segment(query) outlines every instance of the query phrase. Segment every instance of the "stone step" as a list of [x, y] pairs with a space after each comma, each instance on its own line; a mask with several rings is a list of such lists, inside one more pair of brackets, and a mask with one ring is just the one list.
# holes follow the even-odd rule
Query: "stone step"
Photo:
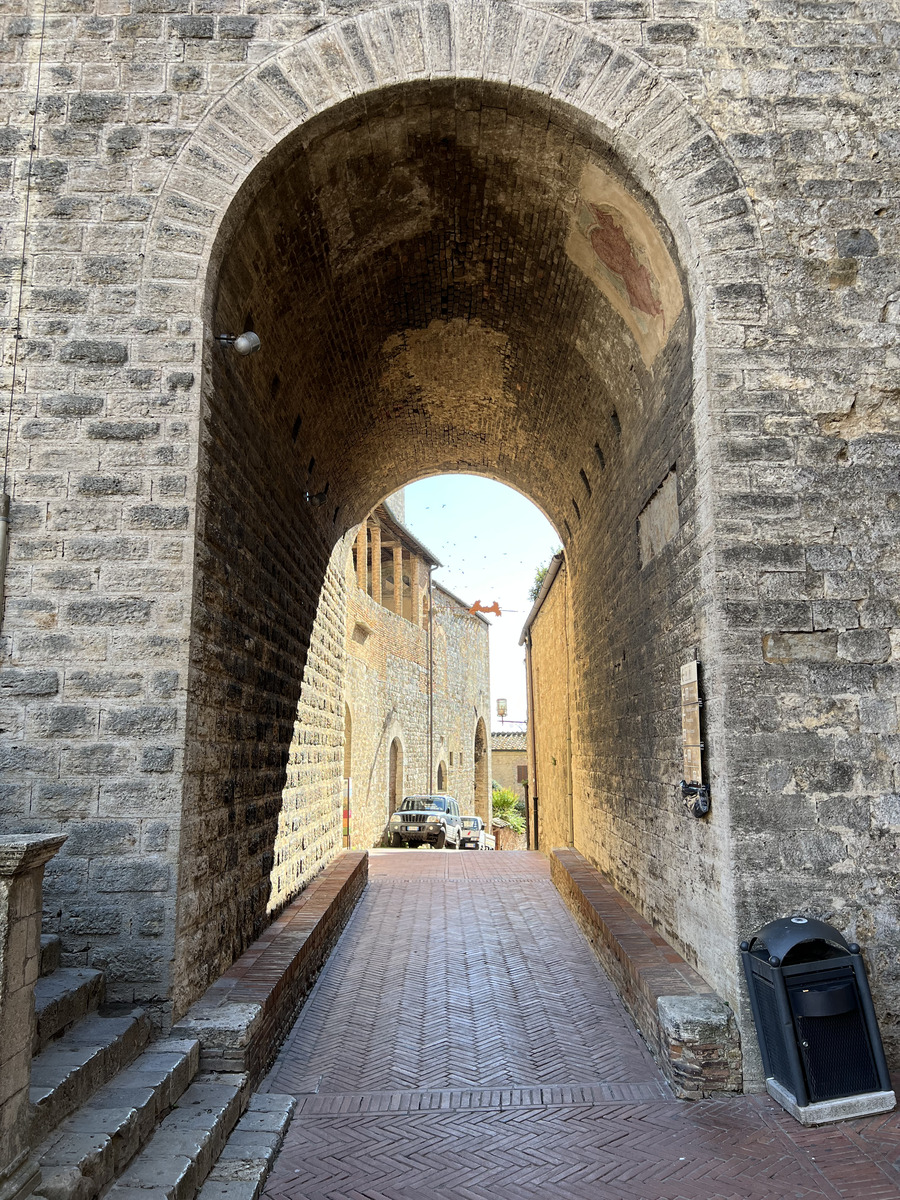
[[199, 1074], [153, 1136], [146, 1147], [106, 1195], [111, 1200], [193, 1200], [222, 1151], [230, 1134], [249, 1101], [247, 1075], [219, 1074]]
[[62, 1121], [87, 1101], [145, 1049], [150, 1036], [150, 1023], [143, 1010], [137, 1009], [125, 1016], [105, 1016], [94, 1013], [85, 1017], [32, 1060], [30, 1100], [32, 1105], [31, 1142], [38, 1145]]
[[36, 1025], [31, 1052], [35, 1057], [54, 1040], [91, 1012], [95, 1012], [105, 997], [105, 978], [103, 972], [85, 968], [57, 968], [52, 974], [39, 978], [34, 987]]
[[53, 973], [60, 966], [61, 956], [61, 940], [59, 936], [51, 934], [42, 934], [40, 941], [40, 976], [45, 977]]
[[291, 1120], [297, 1102], [293, 1096], [258, 1093], [251, 1097], [247, 1110], [239, 1122], [198, 1194], [197, 1200], [258, 1200]]
[[173, 1108], [199, 1069], [199, 1041], [166, 1039], [154, 1043], [132, 1063], [96, 1092], [92, 1099], [59, 1126], [36, 1152], [43, 1175], [37, 1193], [49, 1200], [93, 1200], [118, 1177], [149, 1140], [158, 1124]]

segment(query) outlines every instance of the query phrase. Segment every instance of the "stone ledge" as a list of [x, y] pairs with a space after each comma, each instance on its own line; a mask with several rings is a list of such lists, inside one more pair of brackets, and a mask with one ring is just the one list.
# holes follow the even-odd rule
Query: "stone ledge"
[[340, 853], [308, 886], [186, 1013], [172, 1030], [171, 1037], [196, 1038], [201, 1043], [200, 1066], [203, 1071], [248, 1073], [251, 1089], [256, 1087], [271, 1065], [298, 1012], [341, 933], [368, 881], [368, 853], [348, 851]]
[[46, 864], [56, 853], [66, 840], [64, 835], [4, 834], [0, 836], [0, 878], [10, 878], [28, 872]]
[[699, 1098], [718, 1092], [742, 1091], [742, 1062], [738, 1030], [731, 1010], [698, 974], [615, 889], [609, 880], [575, 850], [558, 848], [549, 853], [552, 880], [578, 922], [678, 1097]]
[[772, 1078], [768, 1078], [765, 1085], [769, 1095], [799, 1122], [806, 1126], [815, 1126], [843, 1120], [856, 1119], [892, 1111], [896, 1105], [895, 1091], [874, 1092], [799, 1106], [793, 1094]]

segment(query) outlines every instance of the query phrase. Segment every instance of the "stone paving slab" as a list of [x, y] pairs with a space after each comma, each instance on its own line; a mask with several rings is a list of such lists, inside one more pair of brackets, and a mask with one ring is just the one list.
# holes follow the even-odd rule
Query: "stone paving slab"
[[[513, 1200], [532, 1197], [601, 1200], [900, 1200], [900, 1120], [895, 1114], [816, 1129], [803, 1129], [766, 1096], [740, 1096], [689, 1102], [675, 1100], [550, 881], [544, 856], [529, 853], [461, 854], [450, 851], [374, 851], [369, 887], [264, 1086], [298, 1096], [296, 1113], [264, 1193], [268, 1200]], [[449, 1054], [424, 1014], [455, 1012], [463, 1049]], [[463, 946], [455, 933], [461, 921], [467, 933]]]

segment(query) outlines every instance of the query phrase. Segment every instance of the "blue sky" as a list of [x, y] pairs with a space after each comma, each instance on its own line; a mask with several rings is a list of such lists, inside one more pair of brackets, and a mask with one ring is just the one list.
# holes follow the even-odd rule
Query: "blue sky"
[[406, 525], [445, 565], [435, 570], [434, 579], [469, 604], [479, 600], [486, 606], [498, 601], [503, 617], [489, 615], [491, 659], [491, 708], [493, 729], [502, 728], [495, 713], [498, 696], [508, 700], [508, 719], [524, 721], [526, 714], [524, 648], [517, 643], [531, 604], [528, 594], [538, 567], [548, 562], [560, 545], [560, 538], [541, 512], [524, 496], [500, 483], [473, 475], [447, 475], [428, 478], [405, 488]]

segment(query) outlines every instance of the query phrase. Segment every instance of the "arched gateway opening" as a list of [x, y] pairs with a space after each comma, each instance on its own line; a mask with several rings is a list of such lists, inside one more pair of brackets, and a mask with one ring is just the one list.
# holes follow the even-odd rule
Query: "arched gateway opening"
[[[188, 759], [180, 857], [176, 1009], [197, 994], [341, 845], [343, 596], [340, 567], [357, 524], [386, 496], [414, 479], [438, 472], [477, 472], [507, 483], [529, 496], [556, 526], [565, 545], [574, 647], [572, 761], [576, 782], [575, 839], [703, 969], [702, 931], [729, 929], [719, 877], [727, 834], [713, 822], [688, 828], [671, 802], [673, 782], [680, 778], [679, 665], [702, 645], [701, 592], [708, 532], [696, 487], [705, 436], [696, 407], [705, 395], [685, 252], [691, 246], [670, 193], [649, 194], [635, 172], [636, 157], [615, 151], [607, 125], [528, 86], [463, 78], [418, 78], [299, 114], [289, 76], [274, 63], [258, 84], [260, 104], [291, 111], [294, 129], [277, 140], [237, 193], [220, 226], [208, 273], [197, 519], [197, 561], [188, 728], [218, 732]], [[263, 343], [259, 354], [244, 359], [213, 339], [253, 328]], [[607, 62], [641, 73], [634, 60], [597, 49], [594, 76]], [[687, 859], [699, 865], [688, 895], [678, 882]]]

